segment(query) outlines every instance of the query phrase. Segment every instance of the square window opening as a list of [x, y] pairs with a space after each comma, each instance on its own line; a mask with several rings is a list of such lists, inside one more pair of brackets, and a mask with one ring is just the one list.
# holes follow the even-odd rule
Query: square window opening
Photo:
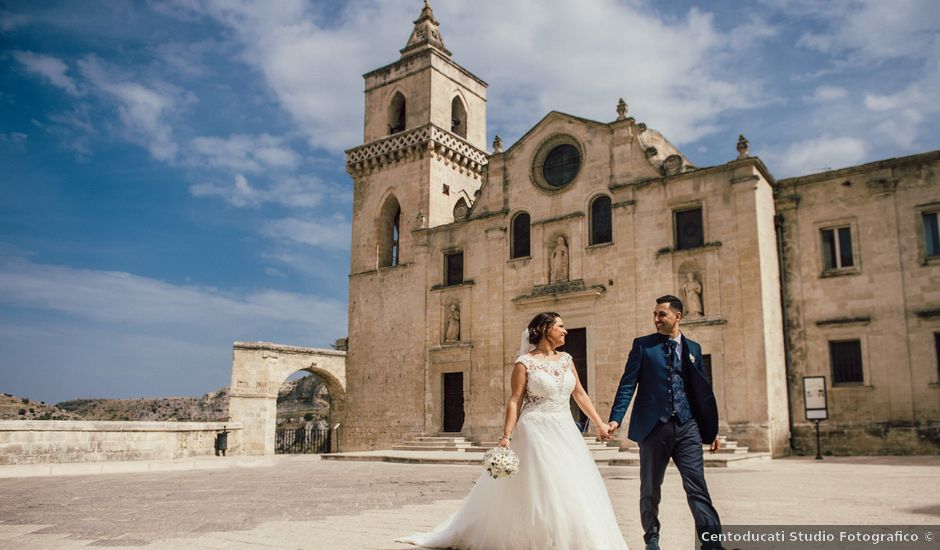
[[824, 270], [836, 270], [850, 268], [856, 266], [853, 255], [851, 227], [847, 226], [842, 227], [821, 229], [822, 249]]
[[861, 340], [848, 340], [846, 341], [829, 341], [833, 385], [859, 385], [864, 383], [862, 363]]

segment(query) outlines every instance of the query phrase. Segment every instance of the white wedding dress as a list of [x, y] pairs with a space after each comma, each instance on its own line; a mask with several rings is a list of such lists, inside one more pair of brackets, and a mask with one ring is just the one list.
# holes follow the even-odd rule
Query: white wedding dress
[[510, 447], [519, 455], [520, 470], [509, 478], [493, 479], [483, 472], [457, 512], [431, 532], [415, 534], [398, 541], [430, 548], [451, 548], [465, 550], [628, 550], [620, 531], [605, 487], [594, 460], [572, 418], [569, 406], [569, 398], [575, 386], [574, 366], [570, 355], [563, 353], [556, 360], [549, 360], [523, 355], [516, 360], [526, 367], [527, 379], [524, 401]]

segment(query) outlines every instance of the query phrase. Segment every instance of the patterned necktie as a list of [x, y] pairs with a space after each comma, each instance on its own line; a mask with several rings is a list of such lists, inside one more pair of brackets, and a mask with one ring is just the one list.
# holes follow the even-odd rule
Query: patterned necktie
[[664, 416], [661, 420], [666, 421], [675, 413], [679, 421], [682, 425], [692, 417], [681, 374], [681, 360], [677, 341], [670, 339], [665, 342], [664, 351], [664, 356], [668, 379], [667, 406]]
[[666, 341], [665, 357], [668, 370], [669, 368], [670, 374], [676, 369], [680, 368], [678, 354], [677, 350], [678, 346], [678, 342], [674, 340], [670, 339]]

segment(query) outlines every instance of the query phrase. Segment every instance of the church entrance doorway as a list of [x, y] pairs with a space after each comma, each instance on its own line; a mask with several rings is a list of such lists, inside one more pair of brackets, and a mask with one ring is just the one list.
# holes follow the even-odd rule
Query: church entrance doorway
[[443, 373], [443, 421], [442, 432], [461, 432], [464, 421], [464, 407], [463, 372]]
[[[565, 339], [565, 345], [559, 349], [571, 354], [579, 379], [586, 392], [588, 388], [587, 356], [586, 328], [578, 328], [576, 329], [568, 329], [568, 333]], [[570, 406], [573, 418], [582, 432], [586, 431], [589, 421], [587, 417], [580, 409], [572, 397], [570, 400]]]

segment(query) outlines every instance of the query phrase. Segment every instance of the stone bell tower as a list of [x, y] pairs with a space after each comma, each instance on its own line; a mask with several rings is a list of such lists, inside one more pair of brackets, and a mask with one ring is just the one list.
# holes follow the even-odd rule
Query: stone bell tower
[[459, 218], [473, 202], [482, 182], [483, 167], [486, 162], [486, 84], [451, 59], [451, 52], [446, 49], [431, 8], [426, 1], [398, 61], [364, 74], [365, 88], [364, 145], [347, 150], [347, 170], [355, 181], [352, 257], [352, 273], [405, 262], [412, 256], [410, 231], [420, 227], [433, 227], [454, 221], [456, 209]]
[[[425, 238], [429, 229], [465, 219], [482, 185], [486, 161], [486, 83], [453, 61], [427, 0], [397, 61], [365, 74], [364, 144], [346, 151], [346, 167], [354, 182], [349, 301], [349, 349], [347, 359], [350, 422], [345, 428], [346, 448], [355, 440], [359, 448], [387, 444], [423, 426], [425, 412], [424, 379], [426, 370], [425, 333], [428, 318], [423, 296], [432, 279], [438, 280], [441, 266], [429, 261]], [[396, 394], [393, 410], [387, 396]]]

